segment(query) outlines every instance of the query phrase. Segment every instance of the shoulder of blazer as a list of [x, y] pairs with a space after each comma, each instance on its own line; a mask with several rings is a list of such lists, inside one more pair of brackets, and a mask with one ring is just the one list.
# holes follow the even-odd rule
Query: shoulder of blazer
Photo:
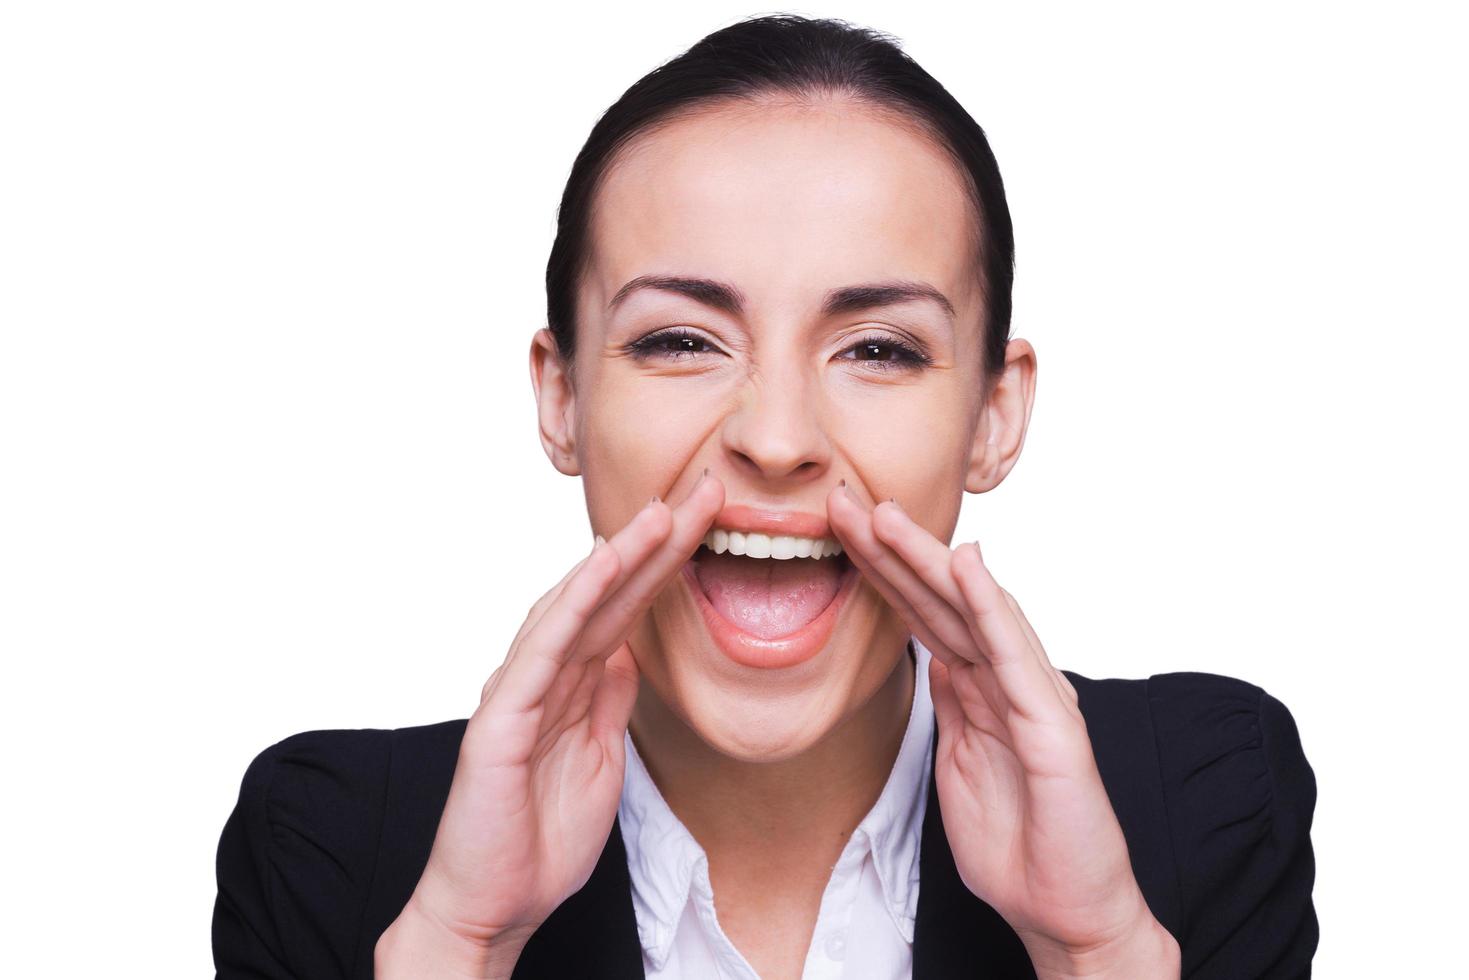
[[1156, 917], [1180, 940], [1184, 977], [1308, 977], [1319, 931], [1311, 895], [1314, 879], [1314, 855], [1309, 836], [1317, 787], [1290, 710], [1261, 686], [1239, 677], [1197, 671], [1158, 673], [1144, 680], [1092, 679], [1064, 671], [1076, 686], [1101, 773], [1125, 832], [1141, 886]]
[[1210, 672], [1184, 671], [1153, 674], [1146, 679], [1092, 678], [1063, 669], [1075, 687], [1101, 775], [1127, 839], [1135, 870], [1154, 915], [1179, 938], [1186, 933], [1198, 889], [1191, 884], [1198, 875], [1201, 838], [1216, 826], [1258, 814], [1264, 804], [1259, 792], [1267, 783], [1268, 761], [1262, 751], [1262, 712], [1269, 712], [1269, 721], [1290, 717], [1282, 705], [1256, 684], [1240, 678]]
[[1184, 913], [1177, 936], [1183, 950], [1183, 976], [1194, 978], [1232, 977], [1293, 978], [1308, 977], [1320, 933], [1312, 899], [1315, 866], [1310, 831], [1318, 789], [1294, 719], [1286, 705], [1259, 685], [1235, 677], [1192, 671], [1152, 675], [1147, 689]]
[[1181, 927], [1183, 908], [1176, 858], [1169, 828], [1166, 792], [1149, 694], [1152, 678], [1094, 678], [1062, 669], [1078, 692], [1078, 705], [1084, 717], [1100, 775], [1124, 833], [1135, 875], [1155, 917], [1177, 937]]
[[[271, 976], [372, 978], [375, 942], [406, 904], [426, 864], [452, 780], [466, 719], [408, 728], [311, 731], [292, 736], [262, 751], [247, 769], [239, 801], [221, 837], [214, 938], [218, 977]], [[514, 979], [582, 977], [641, 978], [642, 966], [625, 851], [615, 819], [604, 850], [586, 885], [562, 904], [532, 937], [515, 968]]]
[[212, 929], [216, 966], [219, 976], [272, 975], [275, 968], [297, 976], [328, 977], [370, 976], [375, 940], [403, 908], [425, 864], [452, 777], [465, 720], [392, 730], [370, 729], [309, 731], [290, 736], [261, 751], [246, 769], [237, 803], [221, 835], [217, 857], [218, 892]]
[[377, 939], [396, 918], [412, 894], [426, 864], [450, 788], [467, 719], [383, 731], [369, 730], [313, 733], [321, 745], [321, 751], [339, 758], [373, 753], [380, 775], [381, 798], [369, 801], [360, 811], [363, 825], [372, 823], [371, 812], [379, 811], [371, 885], [364, 897], [355, 961], [370, 964]]

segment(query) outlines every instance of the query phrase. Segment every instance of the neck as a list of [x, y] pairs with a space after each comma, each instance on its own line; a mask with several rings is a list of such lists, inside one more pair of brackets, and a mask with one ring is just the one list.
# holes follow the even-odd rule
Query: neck
[[871, 698], [817, 743], [798, 755], [774, 763], [749, 763], [717, 753], [680, 719], [644, 684], [629, 728], [639, 755], [669, 806], [713, 860], [733, 852], [765, 855], [824, 853], [841, 846], [878, 799], [895, 762], [905, 732], [914, 697], [914, 666], [905, 648], [888, 678]]

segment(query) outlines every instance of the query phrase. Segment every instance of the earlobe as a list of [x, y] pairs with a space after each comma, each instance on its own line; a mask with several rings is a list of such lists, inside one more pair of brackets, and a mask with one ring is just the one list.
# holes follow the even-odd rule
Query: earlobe
[[1005, 367], [991, 387], [980, 410], [980, 418], [975, 430], [965, 482], [965, 490], [974, 493], [986, 492], [999, 485], [1014, 466], [1022, 449], [1033, 405], [1038, 360], [1032, 345], [1024, 339], [1014, 339], [1007, 344]]
[[537, 416], [541, 443], [553, 465], [565, 475], [580, 475], [579, 461], [576, 454], [574, 421], [575, 413], [575, 391], [569, 374], [561, 358], [554, 337], [548, 329], [542, 327], [532, 338], [530, 350], [530, 373], [537, 404]]
[[979, 494], [992, 489], [999, 481], [994, 478], [998, 462], [998, 453], [995, 447], [987, 442], [977, 441], [972, 451], [964, 485], [966, 492]]

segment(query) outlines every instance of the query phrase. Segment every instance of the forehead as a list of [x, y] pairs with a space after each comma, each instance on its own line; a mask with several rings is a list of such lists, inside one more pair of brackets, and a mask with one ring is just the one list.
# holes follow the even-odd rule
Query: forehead
[[739, 103], [683, 117], [633, 141], [610, 169], [594, 205], [587, 272], [581, 284], [581, 301], [593, 322], [622, 284], [641, 274], [705, 275], [737, 284], [756, 309], [805, 309], [828, 289], [858, 282], [897, 278], [929, 283], [947, 294], [963, 319], [970, 319], [979, 295], [972, 240], [976, 220], [960, 173], [951, 158], [933, 142], [889, 116], [848, 103], [826, 102], [813, 104]]

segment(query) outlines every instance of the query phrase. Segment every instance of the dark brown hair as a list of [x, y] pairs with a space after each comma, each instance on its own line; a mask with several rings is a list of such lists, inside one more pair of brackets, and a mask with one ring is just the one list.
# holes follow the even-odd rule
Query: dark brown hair
[[647, 134], [685, 114], [725, 102], [784, 95], [798, 99], [837, 94], [865, 104], [923, 131], [948, 153], [965, 177], [976, 220], [973, 246], [985, 302], [983, 352], [987, 384], [1002, 368], [1010, 330], [1014, 257], [1013, 231], [1000, 172], [983, 130], [957, 101], [886, 34], [833, 19], [811, 19], [790, 13], [748, 18], [714, 32], [634, 83], [598, 120], [574, 162], [559, 206], [557, 231], [546, 270], [548, 326], [568, 369], [574, 359], [576, 288], [587, 261], [592, 204], [598, 188], [622, 148], [638, 136]]

